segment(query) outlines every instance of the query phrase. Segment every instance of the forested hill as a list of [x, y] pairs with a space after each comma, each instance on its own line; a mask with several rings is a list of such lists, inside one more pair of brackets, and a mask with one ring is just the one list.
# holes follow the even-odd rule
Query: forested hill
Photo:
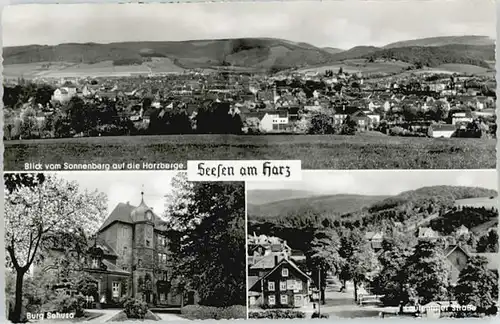
[[[303, 215], [308, 214], [331, 215], [335, 215], [339, 216], [343, 214], [356, 211], [363, 207], [367, 207], [378, 201], [382, 200], [388, 196], [373, 196], [346, 194], [328, 195], [321, 195], [321, 196], [309, 194], [309, 197], [303, 197], [291, 198], [282, 200], [274, 201], [262, 204], [250, 203], [248, 206], [248, 211], [249, 217], [272, 218], [284, 215]], [[252, 195], [250, 190], [249, 195]], [[251, 202], [254, 200], [248, 200]]]
[[382, 196], [342, 195], [321, 196], [286, 200], [265, 204], [248, 206], [248, 217], [250, 222], [254, 224], [263, 223], [272, 223], [284, 226], [302, 226], [299, 224], [306, 224], [320, 226], [327, 224], [337, 225], [349, 223], [356, 227], [362, 226], [380, 226], [385, 223], [402, 222], [411, 219], [424, 218], [429, 215], [453, 208], [456, 200], [471, 198], [497, 196], [497, 191], [489, 189], [476, 187], [450, 186], [431, 186], [403, 192], [392, 197]]
[[[331, 200], [332, 205], [330, 208], [320, 207], [310, 208], [312, 199], [293, 199], [286, 201], [291, 207], [282, 208], [281, 214], [272, 218], [262, 214], [257, 215], [252, 206], [248, 211], [248, 232], [276, 236], [286, 239], [293, 248], [307, 250], [315, 232], [324, 228], [351, 229], [358, 229], [362, 231], [393, 228], [395, 222], [406, 222], [406, 224], [415, 224], [427, 219], [432, 215], [441, 215], [431, 224], [436, 227], [442, 226], [441, 217], [451, 217], [457, 220], [452, 223], [454, 229], [463, 224], [463, 213], [454, 214], [455, 200], [473, 198], [498, 196], [495, 190], [476, 187], [448, 186], [432, 186], [404, 192], [391, 197], [381, 197], [376, 201], [364, 205], [359, 204], [356, 211], [343, 214], [335, 213], [336, 207], [334, 205], [338, 198]], [[493, 223], [492, 217], [499, 218], [496, 212], [481, 212], [477, 220], [466, 222], [472, 226], [480, 226], [482, 222]], [[447, 231], [453, 230], [446, 227]]]
[[453, 208], [456, 200], [471, 198], [498, 196], [495, 190], [477, 187], [451, 186], [431, 186], [403, 192], [397, 195], [375, 203], [368, 208], [364, 208], [354, 213], [342, 215], [343, 220], [356, 224], [360, 223], [366, 226], [390, 226], [394, 222], [404, 222], [408, 221], [417, 222], [433, 214], [439, 213], [443, 213]]
[[489, 67], [488, 61], [495, 61], [495, 46], [492, 40], [485, 42], [484, 38], [461, 36], [457, 37], [442, 37], [437, 40], [408, 41], [392, 44], [388, 47], [357, 46], [345, 51], [334, 48], [321, 48], [310, 44], [272, 38], [246, 38], [203, 40], [145, 42], [129, 42], [102, 44], [92, 43], [71, 43], [55, 45], [34, 45], [7, 47], [3, 49], [4, 65], [17, 64], [62, 62], [77, 64], [94, 64], [107, 61], [117, 65], [139, 65], [148, 63], [154, 58], [162, 58], [179, 67], [186, 68], [206, 68], [218, 66], [230, 66], [260, 69], [292, 69], [311, 66], [320, 66], [351, 59], [382, 60], [396, 60], [412, 64], [432, 67], [447, 63], [468, 64]]

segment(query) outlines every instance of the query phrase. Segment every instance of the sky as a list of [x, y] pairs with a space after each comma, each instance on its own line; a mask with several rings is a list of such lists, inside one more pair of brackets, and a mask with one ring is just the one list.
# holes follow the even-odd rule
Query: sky
[[2, 20], [3, 46], [14, 46], [35, 44], [50, 45], [73, 42], [82, 43], [89, 42], [104, 43], [126, 41], [169, 41], [247, 37], [267, 37], [280, 38], [298, 42], [305, 42], [322, 47], [333, 47], [346, 49], [361, 45], [381, 46], [393, 42], [427, 37], [465, 35], [481, 35], [495, 37], [496, 27], [494, 0], [380, 0], [376, 1], [360, 0], [342, 1], [299, 1], [196, 3], [136, 4], [29, 4], [4, 7]]
[[154, 212], [160, 216], [163, 216], [166, 200], [164, 196], [171, 192], [171, 180], [178, 173], [173, 171], [136, 171], [132, 172], [108, 171], [93, 171], [89, 172], [81, 171], [73, 171], [69, 172], [58, 172], [57, 177], [62, 178], [68, 181], [76, 181], [79, 185], [81, 190], [87, 190], [92, 191], [97, 190], [107, 195], [108, 199], [108, 215], [115, 208], [118, 203], [129, 203], [134, 206], [138, 206], [141, 201], [141, 191], [144, 190], [144, 200], [147, 205], [152, 208]]
[[404, 191], [412, 190], [427, 186], [443, 185], [481, 187], [496, 190], [498, 185], [498, 177], [495, 170], [401, 170], [378, 170], [334, 171], [326, 170], [324, 171], [302, 171], [302, 181], [292, 182], [246, 182], [247, 190], [271, 190], [282, 189], [308, 191], [322, 195], [345, 194], [376, 195], [396, 195]]

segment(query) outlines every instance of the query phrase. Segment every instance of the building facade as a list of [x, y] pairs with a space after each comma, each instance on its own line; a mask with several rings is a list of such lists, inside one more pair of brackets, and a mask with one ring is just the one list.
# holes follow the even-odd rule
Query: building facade
[[285, 258], [280, 261], [275, 255], [275, 266], [264, 275], [253, 282], [249, 290], [249, 306], [260, 306], [266, 308], [298, 308], [306, 306], [309, 302], [309, 288], [311, 280], [309, 276], [299, 269], [293, 262]]
[[192, 291], [184, 291], [181, 282], [174, 276], [172, 254], [169, 249], [169, 238], [166, 223], [147, 206], [142, 198], [141, 203], [136, 207], [126, 203], [119, 203], [111, 213], [98, 231], [94, 247], [88, 252], [89, 268], [85, 270], [97, 280], [100, 302], [111, 303], [119, 301], [122, 297], [133, 297], [154, 305], [164, 305], [179, 306], [196, 302], [196, 293]]

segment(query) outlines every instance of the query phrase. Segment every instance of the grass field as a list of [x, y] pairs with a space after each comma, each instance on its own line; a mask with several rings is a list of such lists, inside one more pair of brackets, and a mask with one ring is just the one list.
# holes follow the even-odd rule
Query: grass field
[[108, 137], [60, 139], [5, 141], [4, 170], [24, 170], [24, 162], [38, 163], [90, 163], [155, 162], [184, 163], [188, 160], [248, 160], [252, 159], [273, 160], [301, 159], [303, 169], [491, 169], [496, 167], [495, 140], [475, 139], [443, 139], [363, 136], [309, 135], [249, 136], [225, 135], [168, 135], [162, 136]]
[[470, 207], [479, 208], [483, 207], [488, 209], [494, 207], [494, 208], [498, 208], [498, 202], [499, 202], [497, 197], [482, 197], [478, 198], [473, 198], [457, 200], [455, 203], [456, 206], [466, 207]]

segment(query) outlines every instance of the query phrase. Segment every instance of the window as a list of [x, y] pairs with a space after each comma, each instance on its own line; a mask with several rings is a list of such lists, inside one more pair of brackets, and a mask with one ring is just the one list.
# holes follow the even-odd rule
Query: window
[[270, 295], [269, 297], [268, 295], [268, 299], [269, 305], [275, 305], [276, 303], [275, 297], [274, 295]]
[[138, 266], [139, 268], [142, 267], [142, 259], [139, 259], [138, 262]]
[[92, 268], [99, 268], [99, 259], [97, 258], [93, 258], [92, 261]]
[[299, 296], [295, 296], [294, 299], [294, 306], [303, 306], [302, 296], [298, 295]]
[[150, 245], [150, 240], [146, 240], [146, 246], [149, 247]]
[[275, 283], [271, 281], [269, 281], [268, 284], [268, 290], [270, 291], [274, 291], [275, 289]]
[[287, 268], [283, 268], [282, 271], [282, 276], [284, 277], [288, 277], [289, 273], [288, 274], [288, 270]]
[[298, 290], [299, 291], [303, 289], [303, 286], [302, 281], [298, 280], [295, 283], [295, 290]]
[[126, 271], [128, 270], [128, 267], [127, 266], [123, 266], [122, 269]]
[[283, 305], [288, 304], [288, 296], [286, 295], [281, 295], [280, 298], [280, 303]]
[[166, 264], [167, 262], [167, 254], [163, 253], [158, 253], [158, 262], [161, 264]]
[[280, 291], [285, 291], [287, 290], [287, 286], [286, 281], [281, 281], [280, 284]]
[[118, 282], [113, 282], [112, 285], [112, 297], [115, 298], [119, 297], [120, 295], [120, 283]]

